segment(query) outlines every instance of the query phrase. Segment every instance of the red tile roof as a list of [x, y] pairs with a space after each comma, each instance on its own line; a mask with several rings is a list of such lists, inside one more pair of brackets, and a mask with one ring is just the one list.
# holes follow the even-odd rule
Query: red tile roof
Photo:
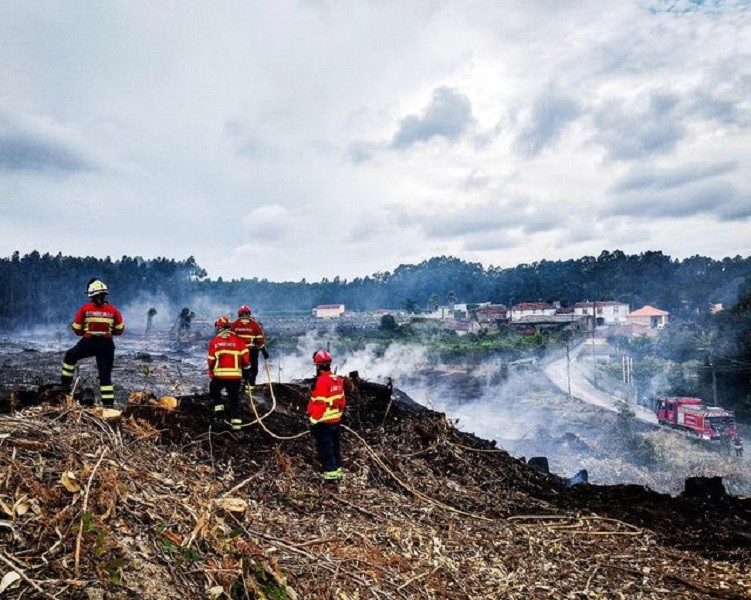
[[627, 316], [632, 317], [639, 317], [666, 316], [670, 314], [669, 312], [658, 309], [649, 305], [645, 306], [632, 312]]

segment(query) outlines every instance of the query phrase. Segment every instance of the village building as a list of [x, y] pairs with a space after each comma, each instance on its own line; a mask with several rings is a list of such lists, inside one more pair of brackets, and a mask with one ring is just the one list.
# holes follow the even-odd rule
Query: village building
[[499, 304], [488, 304], [476, 309], [474, 312], [476, 320], [481, 324], [493, 324], [497, 326], [508, 322], [509, 312], [506, 306]]
[[342, 304], [326, 304], [322, 305], [319, 305], [312, 309], [312, 315], [317, 318], [337, 318], [344, 314], [345, 310], [345, 306]]
[[553, 304], [542, 302], [522, 302], [511, 307], [510, 322], [517, 322], [525, 317], [534, 316], [555, 316], [556, 310], [560, 307]]
[[453, 308], [444, 306], [438, 306], [435, 310], [421, 314], [420, 316], [424, 318], [444, 320], [454, 318], [454, 312]]
[[658, 309], [649, 305], [647, 305], [637, 310], [632, 312], [628, 316], [628, 323], [636, 325], [647, 326], [652, 329], [663, 329], [668, 322], [669, 312]]
[[571, 313], [562, 313], [550, 315], [528, 315], [512, 321], [516, 330], [521, 333], [529, 333], [562, 330], [569, 330], [581, 332], [587, 331], [591, 329], [591, 317], [584, 315], [578, 315]]
[[574, 303], [574, 314], [579, 315], [587, 315], [589, 316], [596, 315], [597, 325], [607, 325], [628, 324], [629, 304], [615, 301], [586, 301]]

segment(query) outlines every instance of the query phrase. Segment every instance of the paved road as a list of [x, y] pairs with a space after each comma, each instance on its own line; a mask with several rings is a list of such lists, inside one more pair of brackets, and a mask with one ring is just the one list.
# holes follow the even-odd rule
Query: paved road
[[[578, 360], [584, 346], [580, 345], [570, 350], [568, 361], [565, 356], [550, 363], [544, 368], [544, 372], [551, 382], [564, 392], [568, 393], [570, 380], [570, 391], [572, 396], [588, 403], [613, 411], [617, 411], [617, 404], [621, 399], [593, 386], [583, 375], [582, 369], [591, 368], [591, 364], [583, 363]], [[631, 405], [638, 419], [649, 423], [656, 424], [657, 420], [653, 412], [641, 406]]]

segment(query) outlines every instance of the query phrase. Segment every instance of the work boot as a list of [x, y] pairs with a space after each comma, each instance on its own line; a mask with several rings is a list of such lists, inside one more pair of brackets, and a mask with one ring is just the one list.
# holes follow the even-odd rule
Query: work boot
[[223, 428], [226, 423], [225, 416], [224, 405], [218, 404], [213, 406], [212, 421], [212, 426], [217, 429]]
[[334, 469], [336, 470], [328, 471], [324, 472], [323, 477], [324, 484], [327, 486], [331, 486], [337, 489], [342, 477], [341, 469]]
[[93, 389], [89, 388], [84, 388], [86, 389], [81, 390], [80, 396], [76, 393], [74, 397], [79, 402], [81, 406], [92, 407], [95, 405], [95, 395]]

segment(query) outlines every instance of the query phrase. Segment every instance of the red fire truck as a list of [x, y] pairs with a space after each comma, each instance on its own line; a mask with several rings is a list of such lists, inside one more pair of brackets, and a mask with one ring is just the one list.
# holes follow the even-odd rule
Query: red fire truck
[[658, 422], [663, 425], [678, 429], [702, 439], [708, 440], [731, 441], [740, 440], [733, 412], [720, 407], [704, 405], [702, 399], [691, 397], [662, 397], [657, 399], [656, 411]]

